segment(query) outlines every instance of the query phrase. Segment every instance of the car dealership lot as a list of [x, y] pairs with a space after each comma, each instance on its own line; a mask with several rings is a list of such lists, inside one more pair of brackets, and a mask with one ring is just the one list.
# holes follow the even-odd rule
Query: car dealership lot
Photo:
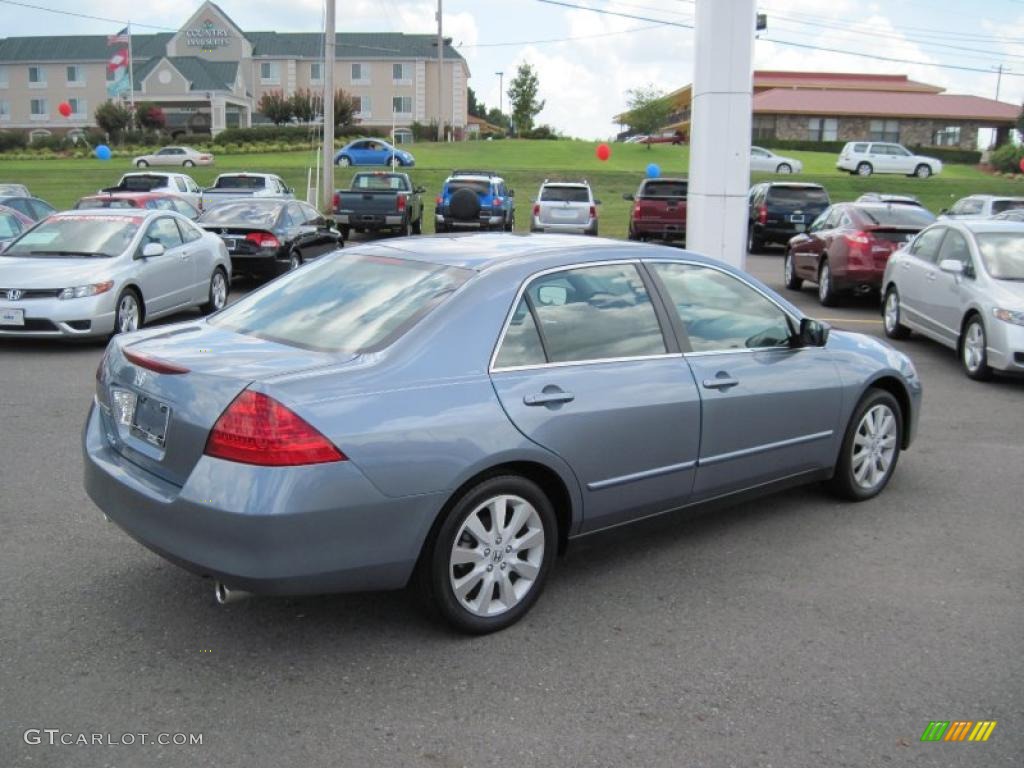
[[[1, 610], [0, 765], [240, 765], [468, 765], [498, 759], [529, 765], [689, 765], [726, 766], [1007, 765], [1024, 748], [1021, 580], [1020, 467], [1024, 465], [1024, 382], [1003, 379], [984, 385], [966, 380], [953, 352], [916, 336], [896, 346], [912, 355], [926, 387], [920, 431], [884, 494], [861, 505], [841, 503], [811, 487], [691, 518], [675, 515], [574, 542], [549, 581], [546, 596], [521, 623], [497, 635], [468, 640], [415, 611], [405, 594], [258, 599], [217, 609], [210, 585], [162, 561], [105, 521], [82, 491], [79, 434], [92, 392], [101, 346], [0, 341], [0, 401], [4, 418], [0, 575], [7, 588]], [[31, 727], [73, 733], [203, 733], [202, 746], [52, 746], [26, 744], [22, 733]], [[883, 335], [877, 306], [863, 299], [823, 310], [810, 286], [788, 298], [837, 327]], [[930, 720], [999, 720], [986, 744], [921, 744], [918, 739]], [[781, 251], [750, 257], [748, 269], [782, 292]]]

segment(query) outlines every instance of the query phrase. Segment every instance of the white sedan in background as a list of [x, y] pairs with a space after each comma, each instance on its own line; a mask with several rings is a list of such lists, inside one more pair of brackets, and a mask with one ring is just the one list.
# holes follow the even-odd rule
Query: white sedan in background
[[152, 166], [175, 166], [182, 167], [211, 166], [214, 162], [214, 156], [208, 152], [201, 152], [189, 147], [175, 146], [162, 148], [154, 153], [137, 157], [132, 161], [135, 166], [141, 168]]
[[751, 146], [750, 171], [784, 174], [801, 173], [803, 169], [802, 161], [792, 158], [778, 155], [762, 147]]
[[147, 321], [198, 306], [207, 314], [225, 306], [232, 265], [222, 238], [205, 231], [177, 212], [141, 209], [134, 211], [104, 209], [56, 213], [16, 239], [0, 255], [0, 336], [41, 337], [95, 337], [136, 330]]

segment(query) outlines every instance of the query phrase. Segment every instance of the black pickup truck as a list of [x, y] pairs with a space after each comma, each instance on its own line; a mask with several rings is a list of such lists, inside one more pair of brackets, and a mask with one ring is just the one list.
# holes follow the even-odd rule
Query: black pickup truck
[[333, 197], [333, 211], [337, 225], [347, 239], [350, 229], [358, 232], [387, 230], [403, 236], [422, 233], [423, 205], [421, 195], [425, 188], [414, 186], [408, 174], [395, 172], [362, 172], [354, 174], [349, 190], [337, 190]]

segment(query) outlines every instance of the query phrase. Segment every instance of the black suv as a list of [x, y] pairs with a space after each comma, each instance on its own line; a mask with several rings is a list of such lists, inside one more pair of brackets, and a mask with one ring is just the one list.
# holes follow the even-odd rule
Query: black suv
[[753, 186], [749, 193], [748, 234], [748, 252], [753, 253], [761, 252], [767, 243], [785, 244], [795, 235], [805, 232], [810, 225], [831, 203], [826, 189], [819, 184], [786, 182], [763, 182]]

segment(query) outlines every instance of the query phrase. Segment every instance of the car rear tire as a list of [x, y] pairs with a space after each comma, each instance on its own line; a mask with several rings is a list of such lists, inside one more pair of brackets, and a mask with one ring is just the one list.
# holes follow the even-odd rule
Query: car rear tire
[[529, 611], [538, 598], [556, 557], [558, 536], [556, 519], [551, 502], [535, 483], [517, 475], [501, 475], [483, 480], [466, 491], [445, 514], [435, 534], [428, 543], [421, 558], [418, 579], [422, 590], [437, 612], [454, 628], [469, 634], [485, 634], [503, 629], [513, 624]]
[[350, 226], [346, 225], [339, 226], [339, 232], [342, 237], [342, 241], [348, 240], [351, 232]]
[[860, 176], [865, 177], [872, 175], [873, 172], [873, 168], [871, 164], [866, 162], [862, 162], [857, 165], [856, 170], [856, 174]]
[[895, 396], [884, 390], [872, 388], [868, 390], [854, 411], [847, 428], [833, 477], [829, 482], [830, 490], [838, 496], [854, 501], [863, 501], [878, 495], [887, 485], [897, 464], [900, 452], [904, 416]]
[[302, 266], [303, 262], [303, 259], [300, 253], [296, 250], [292, 250], [289, 255], [289, 271], [295, 270]]
[[992, 378], [992, 370], [987, 361], [987, 337], [983, 321], [979, 315], [975, 314], [969, 317], [964, 325], [959, 347], [960, 358], [965, 374], [973, 380], [984, 381]]
[[641, 238], [631, 227], [628, 231], [628, 239], [631, 241], [641, 241]]
[[885, 295], [883, 306], [883, 326], [886, 336], [892, 339], [905, 339], [910, 336], [911, 330], [901, 323], [901, 311], [898, 291], [894, 286], [890, 286]]
[[752, 225], [748, 227], [748, 241], [747, 243], [748, 253], [755, 254], [761, 253], [764, 249], [765, 244], [763, 239], [757, 236]]
[[822, 260], [819, 270], [818, 279], [818, 297], [822, 306], [830, 307], [835, 306], [838, 302], [838, 298], [833, 284], [830, 265], [827, 258]]
[[412, 225], [412, 233], [416, 235], [422, 234], [422, 217], [419, 217]]
[[183, 167], [189, 168], [194, 167], [195, 167], [195, 165], [194, 161], [190, 160], [185, 160], [183, 163]]
[[114, 335], [122, 333], [128, 333], [136, 330], [142, 326], [144, 317], [141, 298], [136, 290], [132, 288], [124, 288], [120, 294], [115, 305], [115, 322]]
[[136, 167], [139, 168], [145, 168], [149, 166], [148, 162], [144, 160], [138, 160], [136, 163]]
[[514, 231], [515, 223], [514, 213], [507, 221], [504, 227], [504, 231], [509, 232]]
[[226, 305], [227, 301], [228, 285], [227, 276], [222, 268], [217, 267], [211, 276], [208, 294], [208, 301], [201, 306], [201, 310], [204, 316], [220, 310]]
[[929, 178], [932, 174], [931, 168], [927, 165], [922, 163], [915, 168], [914, 176], [922, 179]]
[[792, 290], [800, 290], [804, 281], [796, 273], [792, 254], [789, 248], [787, 248], [784, 259], [784, 283], [786, 288]]
[[787, 163], [780, 163], [776, 170], [776, 174], [792, 174], [792, 166]]
[[399, 228], [398, 232], [399, 236], [404, 237], [410, 236], [412, 231], [411, 224], [407, 218]]

